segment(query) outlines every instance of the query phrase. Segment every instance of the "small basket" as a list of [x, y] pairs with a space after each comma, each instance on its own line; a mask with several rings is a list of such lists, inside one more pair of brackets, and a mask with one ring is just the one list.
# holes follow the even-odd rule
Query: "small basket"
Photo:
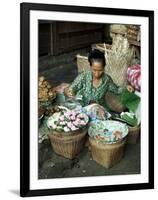
[[127, 142], [129, 144], [134, 144], [138, 143], [140, 135], [140, 126], [133, 127], [129, 126], [128, 125], [129, 133], [128, 131]]
[[122, 158], [124, 154], [124, 148], [126, 143], [126, 139], [125, 138], [121, 140], [118, 142], [111, 144], [104, 144], [95, 140], [91, 138], [89, 138], [89, 142], [90, 142], [92, 156], [93, 160], [97, 162], [99, 164], [106, 168], [109, 168], [118, 163]]
[[60, 133], [56, 131], [51, 132], [49, 135], [50, 141], [51, 141], [52, 149], [53, 147], [55, 153], [69, 159], [72, 159], [76, 157], [80, 152], [83, 148], [86, 140], [87, 129], [83, 129], [85, 130], [79, 130], [74, 132], [66, 133]]

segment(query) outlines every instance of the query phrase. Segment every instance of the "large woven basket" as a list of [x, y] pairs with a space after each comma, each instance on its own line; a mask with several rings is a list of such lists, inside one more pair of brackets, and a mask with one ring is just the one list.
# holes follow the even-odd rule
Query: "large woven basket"
[[49, 136], [51, 143], [53, 149], [55, 153], [62, 156], [66, 158], [72, 159], [76, 157], [74, 156], [77, 156], [83, 148], [86, 140], [87, 129], [83, 129], [85, 130], [74, 131], [76, 132], [65, 133], [61, 133], [54, 131], [49, 134]]
[[140, 126], [132, 127], [129, 126], [128, 128], [129, 130], [127, 138], [127, 143], [130, 144], [134, 144], [138, 143], [140, 135]]
[[111, 93], [112, 92], [107, 92], [105, 96], [105, 100], [110, 110], [116, 112], [116, 113], [120, 113], [124, 111], [125, 109], [125, 108], [121, 102], [120, 101], [119, 96]]
[[91, 147], [91, 151], [93, 160], [97, 162], [99, 164], [106, 168], [109, 168], [113, 166], [119, 162], [122, 158], [124, 154], [124, 148], [126, 143], [126, 139], [125, 138], [122, 140], [113, 144], [104, 144], [95, 140], [91, 138], [89, 138], [89, 140]]

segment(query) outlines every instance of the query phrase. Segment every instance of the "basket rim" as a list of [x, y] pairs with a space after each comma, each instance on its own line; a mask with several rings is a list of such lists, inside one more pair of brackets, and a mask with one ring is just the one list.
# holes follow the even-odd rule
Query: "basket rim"
[[108, 146], [113, 145], [113, 146], [123, 142], [123, 143], [126, 142], [127, 138], [127, 136], [121, 139], [116, 141], [117, 142], [111, 142], [113, 143], [107, 142], [107, 143], [94, 139], [96, 138], [89, 137], [90, 142], [93, 141], [91, 142], [95, 142], [96, 145], [102, 145], [102, 148], [104, 146]]
[[49, 135], [61, 136], [60, 135], [67, 137], [70, 136], [76, 136], [82, 134], [80, 133], [84, 133], [88, 131], [88, 130], [87, 126], [86, 128], [79, 129], [75, 131], [66, 132], [62, 131], [61, 132], [51, 129], [50, 130]]

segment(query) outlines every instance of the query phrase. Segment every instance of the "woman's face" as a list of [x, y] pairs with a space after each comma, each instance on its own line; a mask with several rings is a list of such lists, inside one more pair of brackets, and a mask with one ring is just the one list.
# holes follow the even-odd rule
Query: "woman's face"
[[102, 63], [100, 62], [94, 61], [93, 63], [92, 61], [91, 69], [93, 74], [93, 78], [98, 79], [100, 79], [102, 75], [104, 72], [104, 67]]

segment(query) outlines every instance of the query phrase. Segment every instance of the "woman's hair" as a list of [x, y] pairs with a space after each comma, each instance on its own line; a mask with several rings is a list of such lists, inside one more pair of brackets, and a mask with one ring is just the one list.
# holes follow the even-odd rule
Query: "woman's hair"
[[92, 63], [95, 62], [101, 62], [103, 66], [103, 68], [106, 64], [105, 56], [104, 53], [96, 49], [93, 50], [89, 53], [88, 60], [90, 64], [91, 67], [92, 65]]

